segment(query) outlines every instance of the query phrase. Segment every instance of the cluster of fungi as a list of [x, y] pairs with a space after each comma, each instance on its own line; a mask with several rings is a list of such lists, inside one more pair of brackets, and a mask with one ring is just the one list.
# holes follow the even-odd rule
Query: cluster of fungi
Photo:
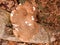
[[[54, 1], [54, 0], [0, 0], [0, 42], [1, 44], [0, 45], [60, 45], [60, 12], [59, 14], [60, 10], [59, 12], [60, 8], [60, 4], [59, 0]], [[22, 1], [22, 3], [20, 2]], [[56, 5], [57, 3], [57, 7]]]

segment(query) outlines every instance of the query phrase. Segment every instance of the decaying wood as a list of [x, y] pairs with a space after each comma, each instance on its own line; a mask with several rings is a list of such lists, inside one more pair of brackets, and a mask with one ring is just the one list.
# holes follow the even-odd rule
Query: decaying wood
[[[10, 13], [9, 13], [1, 8], [0, 9], [0, 39], [8, 40], [15, 41], [16, 41], [16, 38], [14, 37], [8, 36], [8, 34], [6, 34], [6, 31], [8, 30], [5, 30], [7, 25], [11, 24], [10, 23]], [[12, 30], [12, 29], [11, 28], [11, 30]]]
[[17, 43], [12, 41], [10, 41], [9, 40], [8, 45], [17, 45]]
[[8, 24], [10, 20], [10, 16], [8, 12], [7, 12], [1, 8], [0, 7], [0, 36], [4, 35], [2, 34], [1, 33], [4, 33], [5, 28], [7, 24]]

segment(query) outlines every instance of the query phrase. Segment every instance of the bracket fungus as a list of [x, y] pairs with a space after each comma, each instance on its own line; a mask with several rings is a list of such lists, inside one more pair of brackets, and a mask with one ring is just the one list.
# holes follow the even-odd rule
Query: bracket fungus
[[59, 34], [60, 30], [52, 30], [48, 28], [43, 25], [38, 23], [36, 20], [38, 20], [36, 16], [37, 16], [37, 10], [36, 6], [31, 3], [27, 1], [26, 0], [24, 4], [22, 4], [20, 3], [16, 8], [16, 9], [12, 11], [10, 18], [13, 26], [13, 32], [16, 38], [17, 37], [20, 41], [24, 42], [33, 43], [49, 43], [51, 45], [50, 43], [56, 41], [55, 35], [53, 34], [58, 34], [59, 36], [58, 32]]
[[37, 23], [36, 20], [36, 15], [37, 11], [36, 13], [36, 7], [33, 7], [35, 6], [31, 4], [31, 3], [27, 1], [23, 4], [19, 4], [16, 9], [12, 11], [10, 18], [14, 29], [13, 30], [14, 35], [21, 41], [25, 42], [34, 43], [48, 43], [49, 41], [48, 33], [46, 31], [43, 27], [43, 26]]

